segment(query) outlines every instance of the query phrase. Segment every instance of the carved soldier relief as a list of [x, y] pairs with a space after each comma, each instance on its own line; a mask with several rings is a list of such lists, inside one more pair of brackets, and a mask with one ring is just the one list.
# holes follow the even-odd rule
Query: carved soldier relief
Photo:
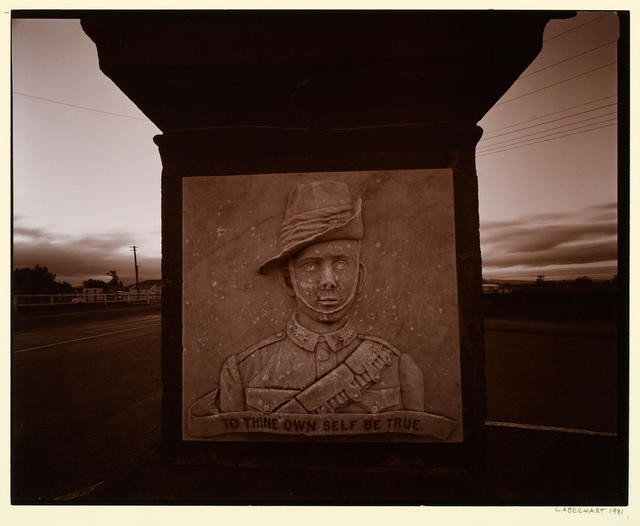
[[183, 186], [183, 437], [188, 440], [282, 440], [283, 435], [295, 438], [337, 436], [350, 440], [460, 441], [462, 434], [452, 186], [450, 170], [414, 170], [410, 171], [236, 176], [184, 179]]

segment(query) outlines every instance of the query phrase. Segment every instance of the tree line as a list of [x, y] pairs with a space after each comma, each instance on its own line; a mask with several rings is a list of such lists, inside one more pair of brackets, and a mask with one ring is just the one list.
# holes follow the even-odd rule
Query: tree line
[[[32, 268], [17, 268], [13, 270], [12, 283], [14, 294], [57, 294], [74, 293], [74, 287], [65, 281], [60, 282], [56, 280], [56, 274], [49, 271], [48, 267], [37, 264]], [[108, 281], [89, 279], [83, 281], [83, 287], [88, 288], [99, 288], [106, 292], [115, 292], [123, 289], [123, 284], [115, 270], [112, 270], [107, 273], [112, 278]]]

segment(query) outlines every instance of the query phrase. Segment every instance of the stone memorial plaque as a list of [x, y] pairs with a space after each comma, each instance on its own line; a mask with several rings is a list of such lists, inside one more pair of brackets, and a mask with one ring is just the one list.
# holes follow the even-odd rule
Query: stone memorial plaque
[[183, 180], [182, 437], [189, 441], [290, 440], [461, 442], [463, 436], [452, 169], [446, 169], [407, 170], [188, 177]]

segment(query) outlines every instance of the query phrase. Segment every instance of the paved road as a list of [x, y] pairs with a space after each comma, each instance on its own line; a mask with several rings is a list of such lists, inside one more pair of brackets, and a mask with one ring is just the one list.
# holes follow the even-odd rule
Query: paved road
[[485, 344], [486, 350], [485, 369], [487, 388], [487, 416], [489, 421], [511, 422], [600, 432], [608, 434], [617, 432], [617, 338], [615, 328], [609, 324], [587, 323], [554, 323], [533, 321], [485, 320]]
[[[16, 502], [70, 500], [126, 473], [152, 453], [160, 443], [160, 316], [158, 307], [146, 307], [118, 313], [95, 313], [91, 315], [51, 315], [16, 325], [14, 329], [12, 372], [12, 493]], [[616, 349], [615, 330], [607, 326], [488, 320], [486, 324], [486, 365], [488, 420], [496, 423], [553, 426], [604, 433], [616, 432]]]
[[72, 498], [78, 491], [93, 487], [125, 473], [156, 448], [160, 440], [160, 319], [159, 308], [132, 309], [127, 317], [105, 313], [109, 319], [100, 319], [100, 313], [87, 322], [84, 315], [59, 317], [52, 327], [50, 316], [40, 321], [32, 320], [27, 327], [14, 332], [12, 363], [12, 494], [20, 501], [30, 501]]

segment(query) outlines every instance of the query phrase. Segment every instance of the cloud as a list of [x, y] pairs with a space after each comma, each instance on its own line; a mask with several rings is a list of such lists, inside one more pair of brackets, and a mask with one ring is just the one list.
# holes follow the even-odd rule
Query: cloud
[[607, 203], [600, 205], [592, 206], [576, 212], [543, 214], [528, 214], [515, 220], [496, 222], [486, 222], [481, 224], [481, 242], [483, 257], [483, 271], [487, 274], [494, 274], [499, 271], [507, 274], [526, 269], [539, 270], [551, 266], [573, 266], [603, 264], [612, 269], [617, 259], [617, 203]]
[[493, 254], [483, 257], [483, 265], [491, 267], [512, 267], [518, 265], [530, 267], [540, 267], [550, 265], [560, 265], [594, 263], [615, 261], [617, 257], [617, 240], [556, 247], [552, 250], [546, 250], [534, 252], [520, 252]]
[[617, 212], [606, 212], [593, 216], [592, 219], [594, 221], [610, 221], [617, 222]]
[[617, 202], [610, 202], [608, 203], [607, 203], [595, 205], [585, 208], [586, 211], [617, 211], [618, 207], [618, 206]]
[[573, 223], [588, 220], [592, 220], [599, 214], [607, 213], [611, 217], [615, 218], [618, 206], [616, 202], [602, 204], [589, 206], [577, 211], [567, 212], [535, 213], [526, 214], [512, 220], [506, 221], [483, 221], [482, 224], [483, 229], [490, 229], [508, 226], [517, 226], [528, 223], [537, 223], [566, 222]]
[[513, 252], [532, 252], [547, 251], [569, 242], [597, 240], [609, 236], [615, 236], [617, 232], [617, 225], [614, 221], [591, 223], [541, 225], [537, 224], [504, 227], [487, 233], [481, 236], [482, 243], [491, 244], [496, 248], [503, 248]]
[[[57, 274], [57, 279], [77, 284], [90, 277], [105, 279], [108, 270], [116, 270], [123, 281], [129, 283], [135, 279], [135, 272], [133, 258], [129, 248], [131, 240], [141, 236], [127, 232], [111, 232], [74, 238], [67, 236], [60, 236], [45, 229], [16, 225], [14, 229], [13, 268], [32, 267], [36, 264], [48, 267], [49, 271]], [[161, 276], [160, 259], [157, 255], [148, 256], [142, 251], [137, 255], [141, 278], [157, 278]]]
[[13, 230], [14, 236], [18, 236], [43, 240], [48, 238], [50, 235], [48, 232], [41, 228], [28, 227], [19, 225], [15, 225]]
[[[564, 213], [529, 214], [513, 220], [497, 222], [482, 222], [481, 227], [481, 240], [484, 272], [488, 275], [511, 274], [529, 269], [532, 274], [556, 266], [602, 265], [614, 269], [617, 258], [617, 231], [616, 202], [586, 208], [578, 212]], [[126, 231], [110, 232], [78, 237], [62, 236], [43, 228], [24, 226], [18, 218], [14, 218], [14, 267], [31, 267], [37, 264], [48, 267], [61, 280], [77, 284], [90, 277], [105, 279], [108, 270], [116, 270], [125, 283], [131, 283], [136, 275], [129, 245], [141, 235]], [[160, 257], [155, 246], [138, 252], [141, 279], [161, 277]], [[157, 235], [150, 234], [150, 238], [157, 239]]]
[[555, 221], [562, 221], [567, 219], [567, 214], [563, 213], [546, 213], [544, 214], [528, 214], [512, 220], [506, 221], [484, 221], [481, 223], [482, 231], [487, 233], [506, 228], [520, 226], [531, 223], [541, 223]]

